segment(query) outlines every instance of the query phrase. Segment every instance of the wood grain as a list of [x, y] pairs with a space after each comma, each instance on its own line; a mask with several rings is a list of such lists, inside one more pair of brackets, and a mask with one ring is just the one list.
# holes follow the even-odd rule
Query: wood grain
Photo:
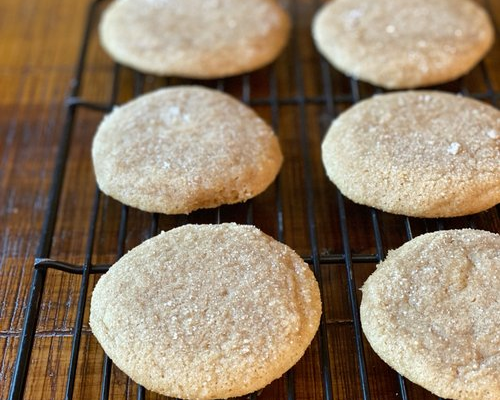
[[[6, 399], [12, 375], [43, 217], [46, 210], [54, 162], [66, 115], [65, 101], [73, 77], [89, 0], [24, 2], [3, 0], [0, 6], [0, 214], [0, 399]], [[325, 176], [320, 158], [320, 144], [327, 127], [335, 116], [350, 105], [350, 82], [334, 69], [327, 69], [332, 86], [325, 86], [325, 74], [309, 33], [311, 17], [322, 2], [318, 0], [283, 0], [294, 20], [294, 36], [275, 65], [250, 74], [248, 78], [234, 77], [223, 81], [224, 90], [253, 102], [256, 111], [276, 127], [285, 155], [285, 161], [278, 183], [249, 204], [222, 207], [219, 211], [196, 212], [188, 216], [159, 216], [159, 229], [167, 229], [186, 222], [244, 221], [253, 214], [253, 223], [271, 235], [278, 237], [277, 198], [281, 200], [283, 211], [283, 240], [307, 259], [343, 254], [344, 249], [336, 190]], [[62, 192], [50, 254], [51, 258], [80, 265], [90, 256], [93, 264], [110, 264], [116, 260], [119, 247], [119, 223], [124, 207], [105, 196], [100, 197], [92, 254], [87, 255], [92, 209], [96, 188], [90, 158], [91, 140], [103, 113], [77, 107]], [[63, 399], [68, 373], [69, 359], [82, 276], [48, 270], [25, 393], [25, 399]], [[326, 263], [317, 268], [321, 274], [333, 398], [349, 400], [362, 398], [354, 331], [347, 287], [349, 275], [344, 262]], [[112, 95], [113, 63], [100, 47], [96, 35], [96, 18], [93, 22], [80, 97], [88, 102], [109, 103]], [[98, 399], [100, 394], [103, 352], [88, 328], [88, 296], [73, 399]], [[306, 355], [293, 370], [293, 386], [296, 399], [313, 400], [325, 398], [320, 361], [320, 341], [317, 337]], [[377, 254], [376, 237], [371, 210], [346, 201], [346, 223], [351, 253], [364, 255]], [[400, 399], [397, 375], [379, 359], [364, 341], [368, 383], [372, 399]], [[439, 221], [411, 220], [412, 234], [417, 235], [429, 230], [473, 225], [500, 233], [500, 220], [497, 209], [470, 217]], [[500, 92], [500, 45], [499, 41], [484, 63], [491, 82], [485, 82], [482, 68], [476, 68], [462, 81], [471, 93]], [[377, 212], [384, 253], [408, 240], [403, 217]], [[132, 248], [151, 235], [153, 218], [148, 214], [130, 208], [123, 251]], [[137, 386], [113, 366], [109, 399], [136, 398]], [[137, 74], [121, 67], [118, 80], [117, 102], [122, 103], [133, 97]], [[354, 292], [359, 302], [359, 288], [374, 268], [374, 263], [358, 263], [353, 266]], [[286, 399], [288, 376], [273, 383], [262, 392], [260, 399]], [[146, 77], [143, 90], [148, 91], [167, 84], [190, 83], [184, 80]], [[407, 383], [410, 400], [436, 398], [417, 386]], [[500, 1], [484, 1], [498, 27], [500, 22]], [[329, 109], [325, 104], [325, 96], [329, 93], [346, 97]], [[373, 95], [374, 88], [361, 82], [359, 90], [362, 97]], [[273, 84], [281, 101], [275, 108], [267, 102], [273, 95]], [[460, 90], [460, 83], [454, 82], [441, 88], [453, 91]], [[91, 275], [89, 289], [93, 287], [99, 276]], [[204, 85], [215, 87], [222, 82], [203, 81]], [[245, 78], [250, 82], [249, 93], [244, 91]], [[156, 395], [148, 392], [147, 399], [161, 399]]]

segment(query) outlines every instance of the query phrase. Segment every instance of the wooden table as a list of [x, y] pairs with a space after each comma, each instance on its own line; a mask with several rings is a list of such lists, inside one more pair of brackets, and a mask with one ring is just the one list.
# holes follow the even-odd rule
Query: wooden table
[[[41, 256], [87, 268], [89, 292], [98, 276], [90, 272], [113, 262], [120, 253], [135, 246], [159, 229], [168, 229], [181, 223], [227, 221], [252, 222], [268, 233], [283, 240], [301, 254], [321, 276], [325, 310], [325, 319], [320, 334], [293, 372], [264, 390], [261, 399], [285, 398], [287, 391], [299, 399], [322, 399], [325, 393], [335, 399], [361, 399], [365, 388], [373, 399], [404, 399], [398, 376], [376, 356], [358, 334], [356, 313], [352, 314], [351, 301], [359, 302], [359, 287], [388, 248], [397, 247], [408, 239], [408, 233], [416, 235], [428, 230], [474, 225], [500, 233], [498, 208], [475, 216], [442, 221], [409, 219], [377, 212], [342, 199], [324, 175], [319, 152], [321, 138], [333, 117], [354, 102], [374, 93], [374, 87], [348, 80], [321, 61], [311, 41], [310, 20], [320, 1], [305, 0], [285, 2], [294, 18], [294, 35], [287, 49], [275, 65], [247, 76], [201, 84], [226, 90], [250, 104], [275, 127], [280, 137], [286, 160], [278, 183], [249, 204], [223, 207], [218, 211], [197, 212], [187, 217], [154, 216], [124, 207], [97, 192], [90, 159], [91, 139], [105, 109], [115, 102], [121, 103], [140, 92], [187, 81], [140, 76], [125, 68], [117, 69], [98, 45], [93, 19], [80, 92], [69, 106], [64, 103], [70, 93], [89, 4], [89, 0], [24, 2], [5, 0], [0, 5], [0, 210], [0, 339], [2, 354], [0, 369], [0, 399], [7, 399], [33, 276], [35, 256]], [[62, 399], [68, 389], [75, 399], [97, 399], [101, 390], [103, 354], [88, 328], [88, 296], [84, 296], [82, 336], [70, 390], [67, 385], [74, 334], [83, 276], [40, 266], [44, 286], [24, 394], [25, 399]], [[500, 40], [484, 63], [461, 81], [442, 86], [444, 90], [457, 91], [464, 88], [488, 102], [496, 101], [500, 90]], [[53, 175], [59, 150], [66, 136], [69, 140], [67, 160], [61, 167], [61, 192], [53, 226], [48, 223], [44, 238], [41, 232], [44, 218], [57, 197], [50, 199]], [[112, 367], [110, 375], [109, 397], [114, 399], [135, 398], [137, 388], [123, 373]], [[410, 399], [436, 399], [424, 390], [406, 381], [404, 385]], [[496, 24], [500, 27], [500, 1], [492, 0], [486, 2]], [[148, 400], [161, 397], [148, 393]], [[116, 94], [112, 83], [116, 75]]]

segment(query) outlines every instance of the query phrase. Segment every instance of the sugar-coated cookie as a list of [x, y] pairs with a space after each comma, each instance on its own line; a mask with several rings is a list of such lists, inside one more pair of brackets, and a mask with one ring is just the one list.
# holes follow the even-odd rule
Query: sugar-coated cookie
[[282, 155], [278, 141], [271, 128], [251, 109], [230, 96], [218, 91], [195, 86], [181, 86], [163, 89], [142, 96], [114, 110], [100, 125], [93, 141], [92, 154], [96, 178], [102, 191], [125, 204], [147, 211], [174, 214], [188, 213], [200, 208], [208, 208], [244, 201], [264, 191], [277, 175], [282, 163]]
[[420, 217], [451, 217], [476, 213], [487, 209], [500, 202], [500, 111], [487, 104], [463, 96], [433, 91], [411, 91], [379, 95], [358, 103], [342, 114], [333, 122], [322, 144], [322, 158], [328, 175], [345, 196], [358, 203], [371, 206], [392, 213]]
[[252, 71], [272, 62], [279, 54], [287, 43], [290, 27], [289, 17], [281, 7], [273, 0], [115, 0], [104, 13], [99, 26], [100, 41], [105, 49], [116, 61], [146, 73], [160, 75], [207, 79], [223, 77]]
[[161, 234], [143, 243], [123, 256], [99, 281], [94, 289], [91, 302], [90, 323], [94, 334], [114, 363], [134, 380], [149, 389], [168, 396], [186, 399], [214, 399], [240, 396], [262, 388], [282, 375], [300, 359], [316, 333], [321, 315], [321, 303], [318, 285], [311, 270], [294, 251], [253, 227], [231, 223], [218, 225], [186, 225]]
[[429, 233], [418, 237], [391, 252], [364, 284], [360, 314], [363, 330], [371, 346], [382, 359], [405, 377], [443, 398], [459, 400], [500, 400], [500, 235], [478, 230], [465, 229]]
[[453, 80], [467, 73], [481, 60], [494, 42], [494, 30], [488, 14], [475, 2], [468, 0], [334, 0], [324, 5], [317, 14], [313, 23], [313, 36], [319, 51], [338, 69], [346, 74], [383, 87], [395, 89], [412, 88], [433, 85]]

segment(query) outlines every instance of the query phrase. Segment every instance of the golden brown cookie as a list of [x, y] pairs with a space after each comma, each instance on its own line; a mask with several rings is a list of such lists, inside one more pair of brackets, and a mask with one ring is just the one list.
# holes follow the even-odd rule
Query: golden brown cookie
[[383, 360], [405, 377], [441, 397], [459, 400], [500, 400], [500, 235], [478, 230], [464, 229], [438, 232], [422, 235], [392, 251], [365, 283], [362, 289], [361, 318], [363, 331], [374, 350]]
[[248, 107], [226, 94], [214, 90], [193, 86], [182, 86], [164, 89], [142, 96], [114, 110], [100, 125], [93, 142], [92, 154], [97, 181], [102, 191], [125, 204], [147, 211], [169, 214], [188, 213], [200, 208], [208, 208], [245, 201], [264, 191], [277, 175], [282, 163], [282, 155], [278, 141], [271, 128]]
[[486, 12], [475, 2], [468, 0], [336, 0], [327, 3], [317, 14], [313, 23], [313, 35], [318, 49], [336, 68], [345, 73], [376, 85], [394, 89], [422, 87], [450, 81], [464, 75], [479, 62], [490, 48], [494, 40], [494, 29]]
[[476, 213], [487, 209], [500, 202], [500, 112], [491, 106], [466, 97], [433, 91], [411, 91], [380, 95], [358, 103], [337, 118], [332, 124], [322, 144], [322, 155], [327, 174], [345, 196], [358, 203], [374, 207], [392, 213], [420, 217], [450, 217]]
[[161, 234], [145, 242], [122, 257], [99, 281], [94, 289], [91, 302], [90, 323], [94, 334], [114, 363], [134, 380], [149, 389], [168, 396], [190, 399], [213, 399], [239, 396], [258, 390], [281, 376], [301, 358], [317, 331], [321, 313], [321, 303], [318, 285], [311, 270], [294, 251], [251, 226], [232, 224], [215, 225], [186, 225]]
[[104, 13], [99, 28], [100, 39], [104, 48], [116, 61], [146, 73], [161, 75], [208, 79], [229, 76], [251, 71], [268, 64], [276, 58], [287, 43], [290, 27], [289, 17], [274, 0], [116, 0], [109, 7]]

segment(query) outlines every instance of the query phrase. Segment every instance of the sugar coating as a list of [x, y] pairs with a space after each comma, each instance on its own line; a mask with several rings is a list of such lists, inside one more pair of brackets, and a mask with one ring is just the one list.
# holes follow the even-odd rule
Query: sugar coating
[[372, 347], [382, 359], [401, 374], [440, 397], [459, 400], [498, 400], [500, 396], [500, 235], [489, 232], [466, 229], [435, 232], [422, 235], [391, 252], [364, 284], [360, 313], [363, 330]]
[[311, 270], [293, 250], [269, 237], [253, 226], [243, 226], [232, 223], [217, 225], [186, 225], [161, 234], [145, 242], [122, 257], [99, 281], [94, 289], [91, 302], [90, 323], [93, 333], [116, 365], [137, 382], [154, 391], [168, 396], [192, 399], [209, 399], [239, 396], [260, 389], [279, 377], [299, 360], [312, 340], [318, 327], [321, 313], [321, 303], [318, 285]]
[[475, 66], [492, 46], [494, 39], [494, 30], [488, 15], [477, 3], [467, 0], [370, 0], [334, 0], [326, 3], [315, 16], [313, 23], [313, 35], [318, 49], [336, 68], [347, 74], [377, 85], [392, 89], [413, 88], [447, 82], [465, 74]]
[[279, 54], [288, 41], [290, 23], [287, 15], [274, 0], [253, 0], [249, 1], [233, 0], [119, 0], [112, 3], [104, 12], [99, 28], [101, 43], [107, 52], [116, 60], [143, 72], [161, 75], [208, 79], [229, 76], [257, 69], [273, 61]]
[[328, 175], [344, 195], [358, 203], [371, 206], [391, 213], [422, 217], [449, 217], [471, 214], [485, 210], [500, 202], [500, 137], [491, 133], [500, 131], [500, 112], [491, 106], [462, 96], [433, 91], [410, 91], [379, 95], [359, 103], [338, 117], [332, 124], [322, 144], [322, 159]]
[[195, 86], [181, 86], [163, 89], [140, 97], [114, 110], [100, 125], [93, 142], [92, 154], [97, 182], [103, 192], [124, 203], [146, 211], [173, 214], [187, 213], [200, 208], [209, 208], [244, 201], [264, 191], [277, 175], [282, 163], [282, 155], [278, 141], [271, 128], [248, 107], [226, 94], [217, 91]]

